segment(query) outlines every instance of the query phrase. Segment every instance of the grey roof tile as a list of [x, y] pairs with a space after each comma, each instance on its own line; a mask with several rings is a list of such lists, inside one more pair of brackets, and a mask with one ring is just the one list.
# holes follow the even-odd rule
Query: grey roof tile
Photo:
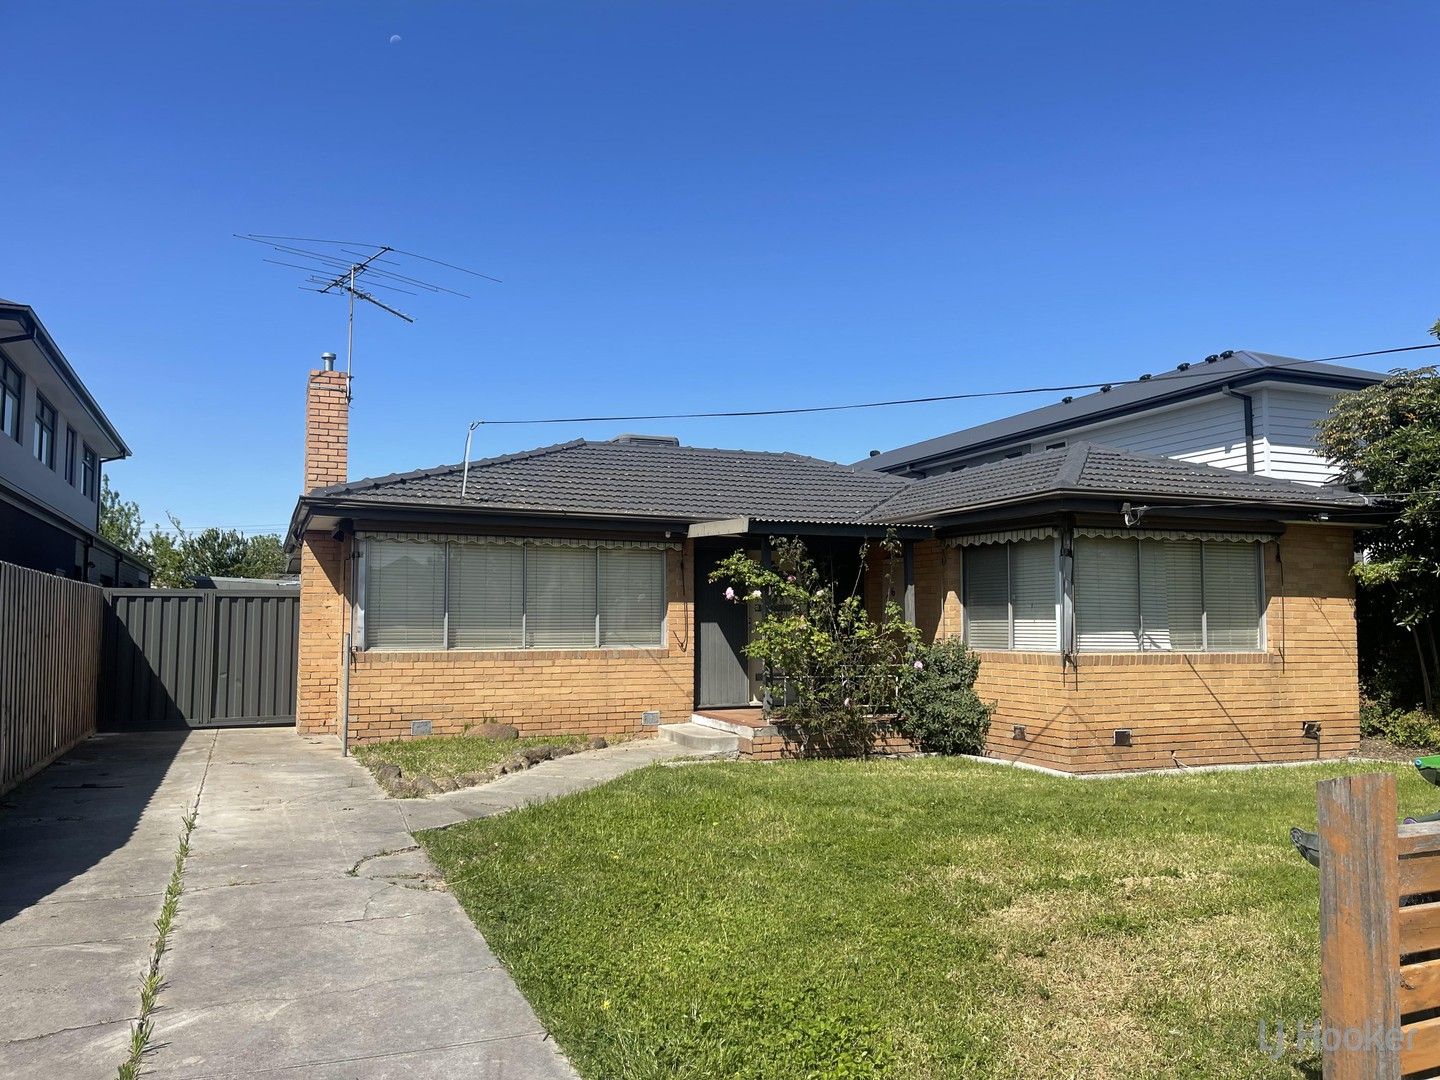
[[868, 521], [871, 509], [912, 481], [794, 454], [578, 440], [529, 451], [471, 462], [465, 498], [461, 499], [462, 465], [453, 465], [374, 478], [316, 490], [312, 497], [344, 497], [347, 501], [461, 506], [495, 511], [656, 517], [690, 521], [746, 516], [838, 522]]
[[1362, 507], [1368, 504], [1365, 497], [1340, 488], [1312, 486], [1173, 459], [1147, 455], [1081, 442], [1062, 448], [971, 467], [915, 481], [873, 511], [888, 521], [909, 521], [1056, 494], [1109, 495], [1131, 499], [1170, 498], [1227, 503], [1244, 502], [1285, 506]]
[[917, 480], [861, 470], [797, 454], [578, 440], [472, 462], [466, 496], [461, 499], [462, 465], [451, 465], [355, 481], [313, 491], [310, 498], [358, 504], [451, 507], [498, 512], [653, 518], [690, 522], [739, 517], [785, 522], [897, 524], [963, 514], [966, 510], [1065, 494], [1142, 499], [1173, 499], [1313, 507], [1361, 507], [1365, 498], [1337, 488], [1321, 488], [1084, 443]]

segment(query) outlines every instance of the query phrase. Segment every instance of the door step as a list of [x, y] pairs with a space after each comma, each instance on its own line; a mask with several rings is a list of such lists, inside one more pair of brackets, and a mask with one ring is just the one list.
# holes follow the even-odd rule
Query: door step
[[[767, 737], [777, 734], [776, 727], [761, 720], [749, 723], [724, 719], [718, 716], [695, 712], [690, 719], [692, 724], [718, 731], [732, 733], [745, 740], [757, 737]], [[758, 710], [744, 710], [750, 712], [758, 714]]]
[[723, 755], [737, 752], [739, 748], [739, 736], [731, 732], [717, 730], [694, 722], [663, 725], [659, 726], [659, 736], [680, 746], [698, 753]]

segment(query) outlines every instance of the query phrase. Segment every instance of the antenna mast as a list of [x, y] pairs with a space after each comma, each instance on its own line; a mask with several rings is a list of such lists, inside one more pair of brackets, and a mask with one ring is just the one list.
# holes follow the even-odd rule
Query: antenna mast
[[236, 234], [237, 238], [264, 245], [294, 261], [266, 258], [265, 262], [306, 272], [308, 276], [298, 288], [321, 294], [345, 294], [347, 298], [347, 398], [352, 367], [356, 299], [370, 304], [407, 323], [414, 323], [414, 317], [378, 299], [370, 290], [379, 288], [413, 296], [423, 293], [444, 294], [464, 299], [470, 299], [468, 294], [402, 271], [409, 268], [405, 260], [412, 259], [496, 283], [502, 279], [411, 252], [402, 251], [389, 245], [261, 234]]

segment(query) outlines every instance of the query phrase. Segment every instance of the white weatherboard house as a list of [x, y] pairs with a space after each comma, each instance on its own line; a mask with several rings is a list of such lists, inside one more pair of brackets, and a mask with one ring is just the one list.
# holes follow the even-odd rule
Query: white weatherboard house
[[1316, 425], [1340, 395], [1377, 383], [1384, 377], [1369, 371], [1249, 351], [1234, 351], [1088, 394], [871, 456], [857, 466], [904, 476], [923, 477], [1065, 446], [1080, 441], [1314, 485], [1332, 481], [1338, 472], [1315, 449]]

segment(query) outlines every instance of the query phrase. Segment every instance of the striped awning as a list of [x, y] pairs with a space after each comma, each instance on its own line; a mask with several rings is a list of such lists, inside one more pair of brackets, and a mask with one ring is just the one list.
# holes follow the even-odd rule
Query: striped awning
[[680, 542], [583, 538], [575, 537], [547, 537], [437, 533], [433, 532], [414, 533], [365, 531], [356, 531], [357, 539], [372, 540], [438, 543], [445, 542], [479, 544], [527, 545], [545, 547], [663, 549], [679, 550], [682, 546]]
[[949, 541], [953, 546], [962, 547], [1052, 538], [1059, 534], [1057, 529], [1051, 526], [1039, 526], [1035, 527], [980, 533], [954, 538]]

